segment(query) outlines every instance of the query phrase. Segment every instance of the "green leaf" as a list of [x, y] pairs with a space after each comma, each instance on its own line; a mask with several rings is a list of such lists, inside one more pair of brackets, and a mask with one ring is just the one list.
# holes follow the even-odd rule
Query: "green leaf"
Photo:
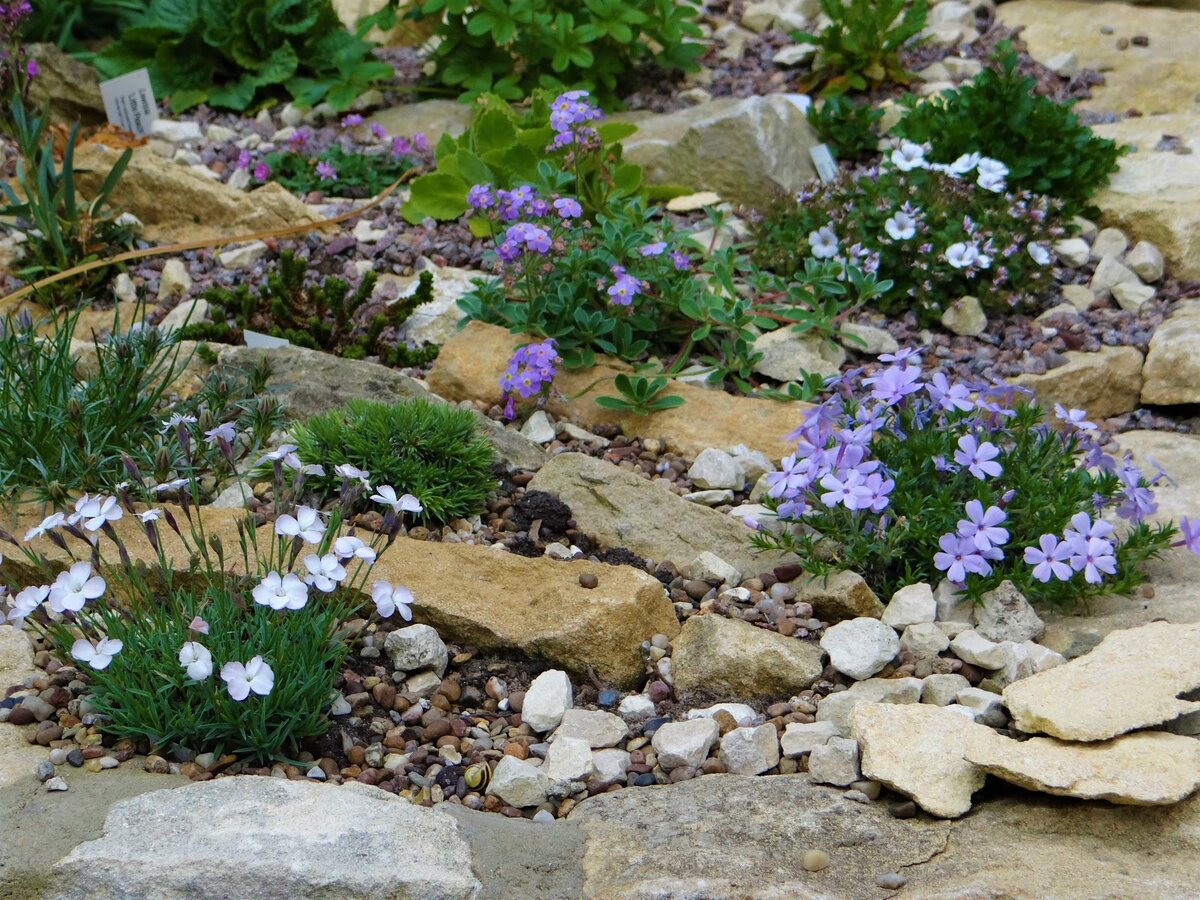
[[413, 181], [409, 200], [400, 211], [406, 220], [415, 225], [427, 216], [443, 221], [454, 220], [466, 210], [466, 193], [469, 187], [461, 178], [442, 173], [435, 172], [420, 177]]

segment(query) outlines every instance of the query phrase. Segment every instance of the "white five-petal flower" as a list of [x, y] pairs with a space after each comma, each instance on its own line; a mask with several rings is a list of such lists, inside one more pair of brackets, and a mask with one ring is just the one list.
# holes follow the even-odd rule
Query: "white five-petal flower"
[[1051, 260], [1049, 251], [1038, 243], [1032, 242], [1027, 245], [1027, 251], [1031, 258], [1039, 265], [1044, 266], [1049, 264]]
[[902, 140], [898, 148], [893, 151], [890, 157], [892, 164], [902, 171], [909, 171], [919, 168], [928, 168], [928, 163], [925, 157], [925, 150], [923, 146], [907, 140]]
[[308, 598], [308, 589], [304, 582], [294, 573], [289, 573], [283, 576], [276, 572], [269, 572], [259, 584], [253, 588], [252, 595], [255, 602], [261, 605], [269, 606], [275, 610], [289, 609], [296, 610], [304, 607]]
[[898, 211], [885, 221], [884, 226], [887, 233], [894, 240], [906, 240], [912, 238], [916, 232], [916, 220], [910, 215], [903, 211]]
[[347, 573], [334, 553], [328, 553], [323, 556], [312, 554], [305, 557], [303, 561], [308, 573], [303, 580], [321, 592], [328, 593], [334, 591], [340, 582], [346, 578]]
[[54, 513], [42, 520], [42, 522], [27, 531], [24, 537], [24, 541], [28, 542], [57, 528], [63, 524], [66, 519], [63, 513]]
[[244, 664], [234, 661], [225, 663], [220, 671], [220, 676], [226, 683], [230, 696], [236, 701], [240, 702], [246, 699], [252, 691], [260, 696], [266, 696], [270, 694], [274, 684], [274, 674], [272, 669], [261, 657], [256, 655]]
[[370, 499], [375, 502], [390, 507], [393, 511], [398, 513], [403, 512], [420, 513], [423, 508], [419, 500], [413, 495], [406, 493], [397, 497], [394, 488], [388, 485], [383, 485], [378, 488], [377, 493], [372, 495]]
[[275, 533], [280, 536], [289, 537], [299, 537], [307, 543], [319, 544], [324, 534], [324, 526], [316, 509], [305, 506], [301, 506], [297, 508], [295, 516], [288, 514], [279, 516], [275, 524]]
[[32, 613], [47, 597], [50, 591], [50, 586], [44, 585], [26, 587], [12, 598], [13, 608], [8, 612], [7, 617], [8, 622], [18, 629], [26, 617]]
[[193, 641], [183, 643], [178, 656], [179, 663], [186, 669], [188, 677], [196, 681], [204, 681], [213, 673], [213, 664], [211, 652], [201, 644]]
[[394, 586], [387, 582], [381, 581], [372, 585], [371, 593], [378, 615], [382, 618], [387, 618], [397, 612], [406, 621], [412, 621], [411, 606], [413, 602], [412, 593], [406, 588], [399, 585]]
[[813, 257], [820, 259], [831, 259], [837, 254], [839, 247], [839, 241], [831, 226], [826, 225], [809, 234], [808, 239]]
[[339, 559], [345, 559], [356, 558], [361, 559], [371, 564], [375, 562], [377, 555], [374, 549], [355, 536], [349, 535], [334, 540], [333, 551]]
[[100, 597], [106, 589], [106, 582], [101, 576], [92, 574], [92, 565], [85, 560], [73, 564], [68, 570], [61, 572], [51, 587], [49, 593], [50, 608], [57, 613], [80, 611], [86, 602]]
[[71, 649], [71, 656], [77, 660], [87, 663], [95, 670], [103, 670], [110, 664], [113, 658], [123, 647], [123, 642], [115, 639], [103, 639], [94, 645], [89, 641], [82, 638], [74, 642]]

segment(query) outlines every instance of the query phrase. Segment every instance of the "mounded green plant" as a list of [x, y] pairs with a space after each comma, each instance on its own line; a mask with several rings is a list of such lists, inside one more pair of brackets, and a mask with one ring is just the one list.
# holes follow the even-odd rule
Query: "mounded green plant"
[[879, 136], [875, 129], [883, 114], [883, 110], [868, 103], [857, 103], [845, 96], [836, 94], [810, 106], [806, 118], [836, 158], [842, 160], [854, 160], [876, 152], [879, 142]]
[[558, 91], [569, 87], [590, 90], [610, 104], [638, 66], [647, 64], [665, 71], [692, 71], [704, 49], [701, 43], [686, 40], [702, 36], [696, 20], [698, 5], [692, 0], [515, 0], [426, 0], [415, 3], [408, 17], [433, 22], [434, 36], [440, 39], [431, 56], [437, 68], [431, 80], [461, 91], [465, 99], [489, 92], [516, 101], [537, 87]]
[[478, 514], [497, 482], [491, 470], [495, 455], [491, 442], [483, 435], [473, 413], [449, 405], [417, 398], [391, 404], [364, 400], [352, 400], [344, 407], [309, 419], [291, 428], [290, 437], [301, 463], [323, 466], [325, 475], [310, 477], [307, 484], [323, 498], [336, 497], [348, 482], [334, 471], [337, 466], [348, 465], [369, 473], [370, 484], [390, 484], [397, 494], [406, 493], [418, 498], [423, 508], [422, 520], [442, 523]]
[[232, 450], [238, 458], [258, 448], [280, 421], [279, 405], [271, 398], [260, 398], [265, 372], [211, 372], [188, 400], [172, 403], [172, 386], [189, 362], [173, 336], [165, 336], [154, 328], [124, 332], [115, 313], [110, 337], [95, 345], [94, 359], [73, 352], [72, 339], [77, 336], [78, 311], [58, 317], [44, 337], [28, 314], [0, 321], [0, 497], [62, 502], [74, 491], [103, 489], [128, 478], [121, 460], [127, 454], [165, 483], [183, 474], [220, 473], [231, 468], [214, 447], [202, 443], [192, 456], [201, 469], [185, 472], [180, 456], [162, 445], [163, 420], [172, 415], [197, 419], [206, 430], [231, 421], [246, 437]]
[[[277, 182], [292, 192], [303, 194], [318, 190], [341, 197], [359, 199], [375, 196], [414, 166], [414, 161], [408, 156], [395, 156], [386, 152], [374, 153], [348, 152], [338, 145], [334, 144], [313, 157], [290, 150], [281, 150], [266, 154], [262, 160], [270, 169], [270, 180]], [[320, 163], [329, 163], [337, 177], [332, 180], [321, 175], [316, 168]]]
[[792, 32], [793, 40], [817, 46], [811, 76], [801, 81], [800, 88], [807, 91], [820, 87], [822, 95], [832, 95], [855, 91], [868, 91], [885, 84], [907, 84], [912, 78], [901, 63], [900, 52], [905, 46], [919, 42], [918, 34], [925, 28], [928, 6], [926, 0], [820, 0], [821, 11], [831, 20], [818, 34]]
[[436, 345], [413, 348], [385, 333], [401, 327], [416, 307], [433, 299], [433, 275], [423, 271], [414, 292], [387, 305], [371, 302], [377, 278], [373, 270], [366, 273], [353, 293], [345, 281], [331, 277], [317, 283], [307, 280], [308, 262], [286, 249], [281, 255], [279, 265], [255, 290], [243, 283], [232, 290], [213, 286], [202, 295], [212, 306], [212, 321], [189, 324], [180, 331], [185, 339], [239, 342], [245, 329], [288, 340], [297, 346], [318, 349], [356, 360], [375, 355], [383, 365], [408, 366], [424, 364], [436, 357]]
[[173, 112], [181, 112], [200, 104], [241, 111], [267, 100], [285, 97], [306, 108], [326, 101], [336, 110], [346, 109], [367, 89], [394, 76], [392, 67], [372, 57], [373, 44], [344, 29], [330, 0], [150, 0], [147, 10], [96, 57], [97, 68], [108, 78], [146, 66], [157, 96], [169, 96]]
[[[556, 130], [551, 126], [552, 102], [548, 93], [535, 91], [524, 110], [516, 110], [504, 99], [492, 93], [478, 98], [470, 127], [456, 139], [445, 133], [435, 148], [436, 169], [413, 180], [410, 197], [400, 212], [413, 225], [428, 217], [443, 221], [456, 219], [468, 211], [467, 194], [472, 185], [487, 184], [497, 189], [511, 189], [526, 184], [542, 192], [567, 194], [576, 197], [589, 217], [634, 198], [650, 195], [642, 184], [642, 167], [623, 161], [620, 141], [636, 132], [636, 126], [626, 123], [599, 123], [594, 126], [595, 136], [590, 144], [555, 145]], [[490, 233], [486, 221], [475, 215], [470, 224], [477, 235]], [[655, 196], [671, 195], [669, 189], [656, 192]], [[565, 94], [553, 102], [563, 101]]]
[[970, 82], [920, 103], [915, 97], [905, 97], [906, 113], [892, 131], [894, 135], [931, 146], [931, 158], [944, 164], [965, 153], [981, 151], [1006, 163], [1010, 183], [1017, 188], [1053, 197], [1063, 203], [1067, 214], [1093, 215], [1097, 210], [1088, 202], [1118, 168], [1118, 159], [1130, 149], [1094, 134], [1072, 111], [1073, 102], [1061, 103], [1036, 93], [1037, 79], [1017, 73], [1018, 56], [1007, 41], [997, 46], [994, 67], [987, 67]]

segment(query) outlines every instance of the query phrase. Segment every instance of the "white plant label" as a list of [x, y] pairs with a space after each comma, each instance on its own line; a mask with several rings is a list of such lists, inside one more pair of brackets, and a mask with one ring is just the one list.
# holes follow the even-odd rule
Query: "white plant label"
[[817, 144], [811, 148], [810, 154], [820, 180], [827, 183], [835, 179], [838, 173], [838, 166], [826, 144]]
[[141, 136], [149, 134], [152, 125], [158, 117], [157, 107], [147, 69], [143, 68], [101, 83], [100, 88], [108, 121], [112, 124]]

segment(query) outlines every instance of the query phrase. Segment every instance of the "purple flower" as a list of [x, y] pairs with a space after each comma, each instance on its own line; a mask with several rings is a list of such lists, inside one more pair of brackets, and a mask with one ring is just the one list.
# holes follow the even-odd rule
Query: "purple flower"
[[641, 293], [642, 283], [636, 278], [627, 274], [624, 268], [620, 266], [615, 266], [611, 268], [615, 279], [614, 284], [608, 288], [607, 293], [612, 303], [617, 305], [630, 306], [634, 297]]
[[1150, 488], [1141, 486], [1132, 486], [1126, 488], [1121, 494], [1122, 501], [1116, 510], [1117, 515], [1135, 524], [1157, 511], [1158, 506], [1154, 498], [1153, 492]]
[[676, 271], [687, 271], [692, 267], [689, 259], [682, 251], [674, 250], [668, 254]]
[[238, 159], [235, 167], [240, 170], [245, 170], [250, 168], [252, 161], [252, 156], [249, 150], [243, 149], [239, 154]]
[[961, 411], [971, 411], [974, 407], [974, 403], [969, 399], [970, 392], [966, 385], [959, 383], [950, 384], [945, 374], [941, 372], [936, 372], [925, 386], [932, 402], [939, 406], [942, 410], [950, 411], [957, 409]]
[[1196, 555], [1200, 556], [1200, 522], [1196, 522], [1185, 516], [1180, 520], [1179, 529], [1183, 540], [1171, 546], [1185, 546], [1188, 551]]
[[642, 246], [639, 250], [640, 255], [644, 257], [658, 256], [663, 254], [667, 246], [665, 242], [659, 241]]
[[1055, 403], [1054, 409], [1056, 418], [1080, 430], [1095, 430], [1098, 426], [1087, 420], [1087, 411], [1079, 409], [1072, 409], [1068, 410], [1060, 403]]
[[387, 132], [384, 126], [377, 122], [371, 124], [369, 128], [372, 135], [378, 140], [385, 140], [387, 137]]
[[409, 140], [401, 136], [396, 136], [392, 138], [390, 154], [394, 159], [409, 153], [412, 149], [412, 145]]
[[517, 394], [524, 400], [542, 392], [550, 383], [557, 373], [556, 366], [558, 362], [556, 343], [552, 338], [538, 343], [518, 348], [513, 354], [505, 371], [499, 381], [499, 385], [507, 401], [505, 407], [507, 417], [512, 418], [513, 395]]
[[580, 125], [603, 117], [602, 112], [588, 102], [588, 91], [569, 91], [556, 97], [550, 106], [551, 113], [550, 118], [551, 127], [558, 133], [570, 133], [575, 125]]
[[1091, 537], [1083, 541], [1078, 539], [1070, 541], [1071, 549], [1073, 554], [1070, 558], [1070, 563], [1073, 569], [1083, 572], [1086, 581], [1091, 584], [1100, 584], [1103, 579], [1102, 573], [1115, 575], [1116, 567], [1113, 545], [1109, 541], [1096, 537]]
[[864, 379], [864, 384], [873, 386], [871, 398], [889, 406], [901, 402], [907, 395], [915, 393], [922, 388], [918, 380], [920, 376], [920, 370], [914, 367], [892, 365], [883, 370], [881, 374]]
[[913, 348], [902, 348], [894, 353], [887, 353], [879, 355], [878, 359], [883, 362], [900, 363], [910, 361], [915, 365], [921, 365], [920, 350]]
[[547, 231], [537, 227], [531, 229], [525, 240], [526, 246], [531, 249], [540, 254], [544, 254], [548, 252], [551, 245], [551, 241]]
[[317, 164], [316, 169], [317, 174], [324, 180], [337, 180], [337, 173], [335, 167], [327, 161], [323, 160]]
[[985, 511], [979, 499], [966, 502], [965, 509], [968, 518], [957, 521], [958, 535], [965, 540], [969, 540], [982, 552], [1002, 545], [1009, 540], [1009, 533], [1006, 529], [997, 527], [1007, 519], [1003, 510], [996, 506], [990, 506]]
[[561, 218], [566, 219], [579, 218], [582, 214], [582, 207], [576, 200], [569, 198], [558, 198], [553, 201], [553, 207]]
[[840, 475], [831, 472], [820, 479], [820, 485], [827, 490], [819, 497], [825, 506], [831, 508], [840, 504], [853, 511], [870, 505], [872, 492], [866, 485], [860, 472], [855, 469], [848, 469]]
[[301, 128], [294, 132], [288, 141], [289, 149], [294, 152], [298, 152], [306, 147], [310, 136], [306, 129]]
[[1072, 577], [1073, 571], [1066, 561], [1071, 555], [1071, 546], [1066, 542], [1060, 542], [1054, 534], [1043, 534], [1039, 540], [1040, 548], [1026, 547], [1024, 553], [1024, 561], [1028, 564], [1034, 566], [1033, 577], [1044, 584], [1053, 577], [1065, 582]]
[[934, 554], [934, 566], [940, 571], [944, 571], [951, 582], [963, 583], [968, 572], [985, 575], [991, 571], [991, 567], [978, 551], [972, 542], [960, 539], [956, 534], [946, 533], [938, 540], [941, 552]]
[[973, 435], [964, 435], [957, 442], [960, 449], [954, 452], [954, 459], [959, 465], [967, 468], [976, 479], [985, 480], [988, 476], [997, 477], [1002, 473], [1002, 466], [994, 461], [1000, 452], [998, 448], [990, 442], [984, 441], [981, 445]]
[[492, 187], [489, 182], [488, 184], [477, 184], [472, 186], [467, 193], [467, 202], [470, 207], [476, 209], [484, 209], [492, 207], [495, 203], [495, 197], [492, 192]]
[[417, 151], [422, 153], [427, 151], [429, 148], [427, 137], [423, 132], [418, 132], [413, 135], [412, 144]]
[[26, 75], [31, 80], [37, 77], [40, 73], [40, 69], [36, 60], [31, 58], [26, 62]]
[[341, 121], [341, 126], [348, 129], [362, 125], [364, 121], [364, 119], [362, 115], [355, 113], [345, 115]]
[[866, 503], [862, 508], [868, 508], [875, 514], [881, 513], [890, 503], [890, 494], [896, 484], [893, 479], [885, 479], [878, 473], [872, 473], [865, 479], [865, 486], [870, 492]]
[[1064, 535], [1068, 541], [1083, 540], [1094, 538], [1107, 539], [1115, 531], [1112, 525], [1102, 520], [1093, 521], [1087, 513], [1082, 512], [1074, 515], [1070, 521], [1071, 527], [1065, 530]]
[[266, 181], [270, 174], [270, 169], [265, 161], [260, 161], [254, 168], [252, 174], [255, 179], [261, 182]]

